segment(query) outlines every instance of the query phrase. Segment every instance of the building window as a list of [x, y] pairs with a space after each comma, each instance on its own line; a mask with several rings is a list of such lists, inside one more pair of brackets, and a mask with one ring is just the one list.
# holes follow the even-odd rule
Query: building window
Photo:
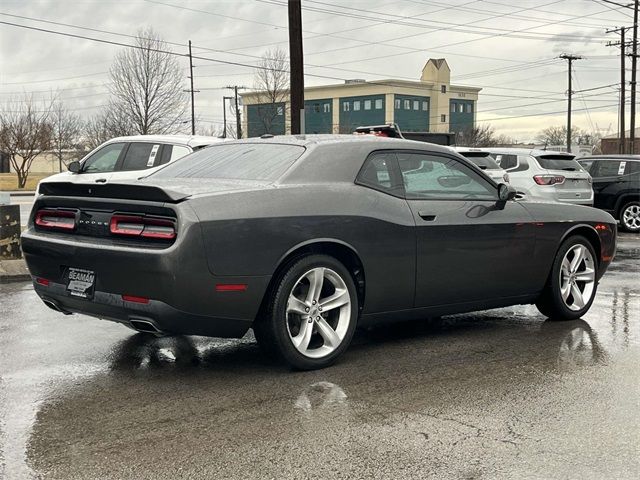
[[464, 104], [459, 104], [458, 107], [458, 112], [460, 113], [464, 113]]
[[355, 111], [359, 111], [360, 109], [360, 101], [354, 101], [353, 104], [353, 110]]
[[406, 110], [410, 110], [411, 106], [410, 105], [410, 100], [404, 100], [404, 109]]
[[343, 101], [343, 111], [346, 112], [350, 111], [350, 107], [349, 102], [345, 101], [344, 103]]
[[399, 99], [395, 99], [395, 109], [400, 109], [401, 107], [401, 100]]
[[382, 99], [376, 99], [375, 102], [375, 109], [382, 109], [383, 105]]
[[451, 103], [451, 113], [455, 113], [456, 111], [456, 105], [455, 103]]
[[441, 116], [441, 121], [442, 123], [446, 123], [446, 116], [447, 115], [443, 114]]
[[469, 102], [466, 106], [466, 113], [472, 113], [473, 111], [472, 104], [470, 103]]
[[442, 85], [441, 88], [441, 93], [447, 93], [447, 87], [446, 85]]
[[427, 107], [429, 106], [427, 101], [423, 101], [422, 104], [422, 110], [424, 111], [428, 111], [429, 108]]
[[319, 113], [320, 111], [320, 105], [316, 103], [317, 104], [313, 104], [313, 109], [314, 113]]
[[418, 100], [414, 100], [413, 103], [413, 109], [416, 110], [416, 111], [420, 109], [419, 105], [419, 101]]
[[372, 104], [371, 100], [365, 100], [364, 103], [364, 110], [371, 110], [371, 106]]
[[277, 114], [278, 116], [282, 116], [284, 114], [284, 110], [283, 107], [278, 107], [277, 110]]
[[323, 109], [324, 113], [330, 113], [330, 104], [328, 103], [324, 103], [323, 105]]

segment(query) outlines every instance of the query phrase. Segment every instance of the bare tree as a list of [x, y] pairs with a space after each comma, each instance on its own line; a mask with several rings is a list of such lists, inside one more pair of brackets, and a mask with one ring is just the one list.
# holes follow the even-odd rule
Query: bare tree
[[273, 133], [272, 129], [278, 116], [284, 115], [284, 105], [277, 104], [283, 104], [289, 99], [289, 83], [288, 60], [286, 52], [279, 48], [268, 50], [258, 63], [254, 78], [254, 88], [256, 92], [258, 119], [260, 123], [260, 129], [267, 133]]
[[183, 88], [184, 75], [176, 58], [170, 51], [168, 46], [151, 27], [138, 32], [135, 42], [136, 47], [120, 52], [116, 57], [110, 71], [111, 83], [109, 88], [112, 98], [106, 120], [112, 124], [110, 128], [126, 130], [129, 134], [157, 134], [176, 133], [182, 126], [182, 122], [188, 103]]
[[9, 157], [10, 163], [17, 175], [19, 189], [25, 187], [32, 164], [37, 155], [50, 147], [52, 130], [49, 120], [51, 112], [51, 104], [46, 102], [36, 102], [31, 94], [23, 97], [8, 100], [0, 112], [0, 150]]
[[82, 129], [82, 120], [80, 116], [69, 111], [60, 100], [56, 100], [53, 104], [49, 121], [52, 133], [51, 144], [51, 148], [59, 163], [59, 170], [63, 171], [63, 163], [66, 167], [65, 154], [72, 150], [79, 150], [80, 136]]
[[83, 143], [88, 149], [92, 150], [113, 137], [107, 124], [105, 111], [91, 117], [85, 122], [83, 134]]
[[[536, 142], [546, 145], [552, 146], [565, 145], [567, 138], [567, 126], [551, 126], [542, 130], [535, 138]], [[577, 127], [572, 127], [572, 138], [577, 138], [584, 133]]]
[[496, 137], [494, 128], [488, 124], [469, 127], [460, 132], [456, 133], [456, 144], [458, 145], [472, 147], [485, 147], [494, 146], [498, 144], [499, 137]]

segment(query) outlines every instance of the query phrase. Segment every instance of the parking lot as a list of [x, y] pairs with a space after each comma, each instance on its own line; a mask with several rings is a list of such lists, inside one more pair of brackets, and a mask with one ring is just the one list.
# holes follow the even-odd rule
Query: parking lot
[[532, 305], [360, 331], [342, 361], [329, 369], [295, 373], [263, 356], [249, 333], [243, 340], [220, 340], [195, 337], [157, 338], [134, 333], [122, 326], [79, 315], [65, 317], [43, 306], [28, 283], [0, 285], [0, 478], [530, 478], [634, 478], [640, 466], [637, 364], [640, 360], [639, 328], [640, 310], [640, 237], [621, 234], [616, 260], [601, 283], [593, 308], [582, 320], [548, 324]]

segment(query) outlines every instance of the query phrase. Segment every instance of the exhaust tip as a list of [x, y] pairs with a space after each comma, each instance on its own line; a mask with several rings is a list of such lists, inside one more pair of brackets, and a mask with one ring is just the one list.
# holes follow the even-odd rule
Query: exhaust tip
[[162, 331], [156, 327], [154, 323], [148, 320], [136, 319], [131, 319], [129, 323], [134, 329], [138, 331], [143, 333], [162, 334]]
[[66, 315], [71, 315], [72, 313], [60, 307], [57, 303], [52, 300], [47, 299], [43, 299], [43, 303], [48, 307], [57, 312], [62, 313]]

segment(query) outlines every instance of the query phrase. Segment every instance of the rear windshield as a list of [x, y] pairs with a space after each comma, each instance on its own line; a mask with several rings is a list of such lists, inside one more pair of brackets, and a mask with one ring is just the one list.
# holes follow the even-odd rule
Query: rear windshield
[[458, 152], [479, 167], [484, 170], [497, 170], [501, 168], [497, 163], [488, 153], [482, 152]]
[[239, 143], [231, 144], [215, 145], [195, 152], [169, 164], [152, 175], [157, 178], [210, 178], [248, 180], [273, 181], [277, 179], [304, 153], [305, 148], [298, 145]]
[[544, 155], [536, 157], [536, 158], [541, 167], [545, 169], [552, 170], [579, 171], [583, 170], [580, 165], [573, 157], [556, 155]]

